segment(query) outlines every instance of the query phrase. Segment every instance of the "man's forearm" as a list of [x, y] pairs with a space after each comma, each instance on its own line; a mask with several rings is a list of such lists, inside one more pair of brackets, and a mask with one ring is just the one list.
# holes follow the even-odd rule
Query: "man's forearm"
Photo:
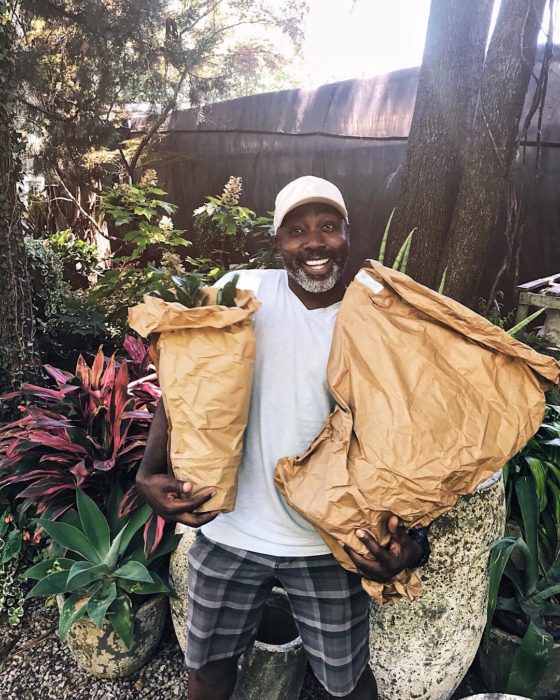
[[160, 399], [151, 423], [144, 455], [138, 470], [137, 481], [154, 474], [167, 473], [168, 426], [167, 420], [164, 408], [163, 399]]

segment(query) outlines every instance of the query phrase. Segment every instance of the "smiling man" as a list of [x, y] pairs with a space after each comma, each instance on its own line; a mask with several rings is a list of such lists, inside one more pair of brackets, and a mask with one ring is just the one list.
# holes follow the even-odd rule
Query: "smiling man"
[[[377, 699], [376, 683], [369, 668], [368, 621], [369, 598], [361, 587], [361, 576], [386, 582], [402, 569], [416, 565], [425, 554], [422, 546], [402, 531], [395, 516], [389, 522], [392, 540], [384, 549], [368, 533], [358, 533], [374, 557], [370, 560], [348, 551], [361, 574], [348, 572], [338, 564], [313, 526], [290, 508], [273, 483], [275, 463], [281, 456], [301, 454], [316, 437], [334, 406], [327, 384], [327, 364], [335, 321], [345, 290], [343, 275], [349, 252], [348, 212], [338, 187], [320, 177], [305, 176], [291, 182], [277, 195], [274, 219], [277, 245], [285, 270], [243, 270], [237, 286], [252, 290], [262, 304], [255, 318], [257, 352], [249, 416], [240, 468], [235, 512], [225, 514], [193, 512], [213, 494], [190, 498], [191, 485], [167, 476], [167, 423], [161, 405], [155, 415], [137, 481], [138, 489], [155, 510], [168, 520], [201, 528], [189, 554], [189, 607], [187, 663], [190, 668], [188, 692], [189, 700], [228, 700], [235, 685], [238, 658], [252, 642], [271, 588], [279, 582], [286, 590], [312, 669], [331, 697], [365, 700]], [[219, 283], [224, 284], [233, 274], [228, 272]]]

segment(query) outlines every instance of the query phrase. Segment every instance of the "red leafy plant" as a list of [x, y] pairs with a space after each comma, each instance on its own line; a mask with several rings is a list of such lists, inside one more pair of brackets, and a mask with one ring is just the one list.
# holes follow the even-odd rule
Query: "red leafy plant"
[[[160, 393], [155, 374], [151, 374], [148, 351], [140, 340], [127, 336], [124, 345], [130, 359], [118, 361], [115, 355], [108, 358], [99, 350], [90, 367], [81, 355], [74, 374], [47, 365], [43, 367], [54, 381], [56, 388], [25, 384], [22, 391], [4, 395], [3, 400], [21, 396], [29, 397], [29, 405], [19, 406], [23, 417], [4, 426], [0, 432], [0, 489], [8, 491], [10, 498], [22, 499], [24, 510], [29, 509], [42, 518], [55, 521], [76, 504], [76, 489], [83, 489], [106, 513], [110, 499], [119, 499], [118, 516], [123, 519], [143, 503], [134, 485], [134, 478], [145, 448], [149, 426]], [[152, 512], [144, 527], [144, 545], [147, 556], [155, 551], [162, 538], [165, 522]]]

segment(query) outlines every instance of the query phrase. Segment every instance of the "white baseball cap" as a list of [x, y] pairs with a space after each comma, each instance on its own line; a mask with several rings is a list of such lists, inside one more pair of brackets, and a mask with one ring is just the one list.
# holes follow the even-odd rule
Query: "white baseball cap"
[[321, 178], [307, 175], [297, 178], [286, 185], [278, 194], [276, 198], [273, 223], [275, 233], [280, 227], [285, 216], [291, 211], [301, 205], [314, 202], [329, 204], [339, 211], [348, 222], [348, 213], [341, 192], [333, 183]]

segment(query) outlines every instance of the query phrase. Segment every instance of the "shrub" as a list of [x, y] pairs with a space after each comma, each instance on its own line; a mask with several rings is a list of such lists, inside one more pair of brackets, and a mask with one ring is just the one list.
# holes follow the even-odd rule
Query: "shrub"
[[[54, 381], [56, 389], [25, 384], [23, 390], [3, 397], [25, 396], [31, 398], [31, 405], [21, 406], [23, 417], [5, 426], [0, 437], [0, 486], [14, 498], [21, 499], [25, 510], [31, 509], [44, 518], [56, 520], [75, 505], [76, 488], [83, 489], [106, 511], [111, 493], [117, 488], [121, 491], [120, 513], [124, 515], [140, 505], [141, 500], [134, 485], [135, 473], [143, 455], [150, 422], [160, 393], [152, 374], [129, 383], [129, 362], [118, 363], [115, 356], [107, 358], [99, 350], [91, 366], [80, 356], [74, 374], [46, 365], [45, 369]], [[164, 521], [154, 515], [145, 523], [144, 534], [146, 551], [151, 553], [163, 535]], [[136, 371], [147, 368], [146, 349], [142, 358], [137, 342], [131, 340], [126, 343], [136, 353], [132, 361]]]

